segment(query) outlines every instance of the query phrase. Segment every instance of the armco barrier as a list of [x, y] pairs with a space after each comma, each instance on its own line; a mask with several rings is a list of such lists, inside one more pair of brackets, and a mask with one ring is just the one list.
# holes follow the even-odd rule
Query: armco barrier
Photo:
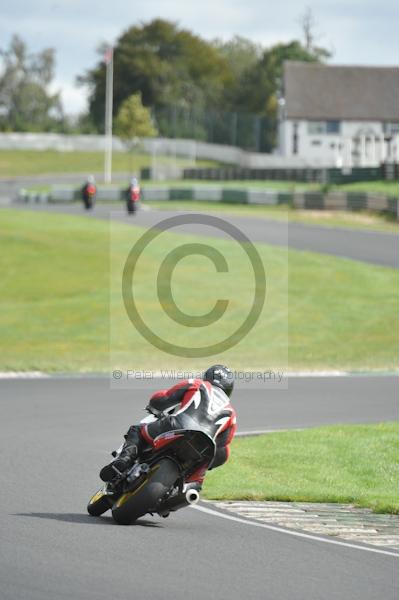
[[[292, 192], [252, 188], [226, 188], [214, 186], [197, 186], [192, 188], [160, 187], [143, 187], [142, 192], [142, 201], [166, 201], [173, 200], [196, 201], [208, 201], [241, 204], [271, 205], [288, 204], [299, 209], [355, 211], [366, 210], [390, 214], [399, 220], [399, 202], [398, 198], [360, 192], [332, 192], [324, 193], [319, 191], [301, 192]], [[79, 189], [55, 187], [47, 193], [23, 190], [19, 191], [16, 200], [20, 202], [39, 203], [68, 203], [80, 201], [81, 193]], [[124, 200], [126, 190], [122, 188], [107, 188], [99, 186], [96, 199], [104, 201], [120, 202]]]
[[[280, 167], [266, 168], [243, 168], [238, 166], [226, 168], [192, 168], [184, 169], [182, 177], [186, 180], [223, 180], [227, 181], [242, 180], [270, 180], [312, 182], [324, 184], [338, 184], [387, 179], [390, 172], [386, 165], [379, 167], [356, 167], [346, 171], [336, 168], [313, 168], [285, 166], [282, 162]], [[392, 165], [395, 174], [389, 178], [394, 179], [397, 174], [399, 169]]]

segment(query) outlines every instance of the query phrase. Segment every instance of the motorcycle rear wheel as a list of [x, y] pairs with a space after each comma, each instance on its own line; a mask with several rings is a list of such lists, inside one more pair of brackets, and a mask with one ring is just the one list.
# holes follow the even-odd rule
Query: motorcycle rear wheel
[[158, 502], [173, 485], [176, 481], [179, 475], [179, 470], [176, 464], [170, 459], [162, 459], [160, 462], [152, 467], [146, 480], [136, 489], [121, 496], [112, 508], [112, 514], [114, 519], [118, 524], [125, 525], [131, 524], [140, 517], [151, 511], [155, 511]]
[[137, 210], [136, 202], [132, 201], [128, 201], [127, 204], [127, 212], [130, 214], [135, 214]]

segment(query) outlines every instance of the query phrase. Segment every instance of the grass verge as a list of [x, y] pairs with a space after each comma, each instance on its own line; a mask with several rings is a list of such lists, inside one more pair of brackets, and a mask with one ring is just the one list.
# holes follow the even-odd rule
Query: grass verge
[[[256, 188], [286, 191], [321, 191], [326, 190], [326, 186], [318, 183], [311, 183], [296, 181], [270, 180], [232, 180], [225, 181], [215, 180], [185, 180], [183, 181], [176, 181], [164, 182], [177, 187], [189, 187], [194, 184], [212, 187], [217, 186], [237, 188]], [[378, 181], [367, 181], [341, 184], [337, 185], [331, 184], [327, 186], [330, 191], [340, 191], [345, 192], [358, 191], [397, 197], [399, 194], [399, 181], [376, 180]]]
[[211, 471], [207, 476], [203, 492], [208, 499], [227, 500], [258, 500], [349, 503], [362, 507], [368, 507], [376, 512], [399, 513], [399, 421], [375, 425], [331, 426], [299, 431], [279, 432], [258, 437], [237, 439], [233, 442], [231, 459], [223, 468]]
[[[113, 222], [113, 247], [110, 253], [109, 224], [103, 221], [69, 216], [3, 209], [0, 213], [0, 264], [2, 291], [0, 298], [0, 325], [1, 335], [0, 370], [87, 371], [110, 371], [109, 318], [113, 320], [111, 345], [117, 368], [132, 367], [132, 357], [136, 366], [153, 368], [185, 366], [185, 361], [154, 350], [135, 330], [127, 319], [120, 293], [120, 272], [132, 245], [143, 233], [142, 229]], [[289, 369], [399, 369], [399, 271], [338, 258], [257, 244], [257, 248], [267, 271], [268, 287], [266, 305], [258, 323], [241, 343], [215, 358], [229, 362], [234, 368], [287, 366], [288, 326], [289, 330]], [[201, 346], [211, 333], [220, 337], [248, 313], [248, 300], [252, 293], [247, 281], [249, 269], [234, 242], [212, 239], [212, 246], [226, 256], [236, 270], [234, 279], [229, 273], [218, 273], [203, 256], [181, 260], [174, 276], [176, 304], [190, 314], [203, 314], [215, 305], [215, 290], [223, 289], [222, 297], [230, 299], [231, 305], [217, 328], [202, 327], [195, 331], [196, 345]], [[211, 239], [184, 235], [162, 234], [145, 257], [136, 289], [138, 305], [146, 321], [166, 335], [176, 335], [156, 296], [156, 275], [165, 253], [179, 245], [199, 241], [209, 245]], [[187, 342], [187, 326], [176, 330], [177, 341]], [[200, 277], [201, 287], [193, 284], [193, 271]], [[110, 295], [110, 262], [115, 276]], [[287, 290], [288, 266], [290, 276]]]
[[[0, 177], [10, 177], [36, 175], [50, 175], [72, 173], [102, 173], [104, 168], [104, 152], [64, 152], [52, 150], [37, 151], [33, 150], [0, 150]], [[132, 157], [131, 153], [125, 152], [113, 152], [113, 172], [138, 172], [143, 168], [151, 166], [152, 159], [150, 155], [137, 153]], [[189, 167], [192, 163], [180, 158], [176, 161], [174, 157], [161, 157], [162, 164], [176, 164]], [[214, 166], [212, 161], [199, 161], [201, 167]]]

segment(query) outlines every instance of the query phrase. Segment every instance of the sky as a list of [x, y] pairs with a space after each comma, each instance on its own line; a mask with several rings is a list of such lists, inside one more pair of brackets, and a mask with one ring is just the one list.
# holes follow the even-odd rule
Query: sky
[[30, 51], [36, 52], [48, 47], [56, 49], [56, 76], [52, 89], [60, 91], [65, 111], [70, 114], [76, 114], [87, 107], [87, 92], [75, 85], [76, 76], [93, 67], [98, 60], [97, 47], [103, 42], [114, 43], [123, 32], [131, 26], [159, 17], [170, 20], [209, 40], [216, 38], [227, 40], [238, 34], [261, 44], [266, 47], [278, 42], [287, 42], [301, 37], [300, 16], [310, 7], [317, 23], [318, 43], [333, 51], [332, 64], [386, 65], [399, 65], [399, 0], [316, 0], [302, 3], [297, 0], [281, 0], [274, 2], [263, 0], [147, 0], [140, 2], [127, 2], [123, 0], [13, 0], [6, 5], [6, 0], [1, 0], [0, 13], [0, 49], [6, 49], [13, 33], [18, 33], [27, 44]]

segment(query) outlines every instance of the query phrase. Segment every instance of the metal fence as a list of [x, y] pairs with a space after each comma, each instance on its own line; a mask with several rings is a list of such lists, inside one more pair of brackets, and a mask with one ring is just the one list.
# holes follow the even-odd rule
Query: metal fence
[[267, 152], [272, 150], [275, 144], [276, 136], [276, 130], [275, 123], [270, 119], [247, 113], [223, 111], [214, 111], [195, 108], [189, 109], [175, 105], [152, 111], [159, 132], [163, 137], [193, 139], [206, 142], [233, 146], [257, 152]]

